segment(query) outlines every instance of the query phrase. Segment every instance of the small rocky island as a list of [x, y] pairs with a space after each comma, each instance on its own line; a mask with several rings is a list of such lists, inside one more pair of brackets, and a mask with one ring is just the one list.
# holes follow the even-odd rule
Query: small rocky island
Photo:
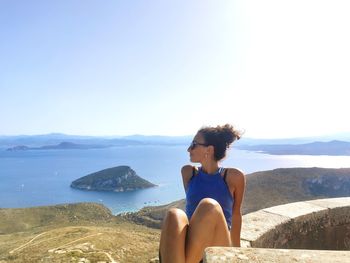
[[110, 191], [119, 192], [130, 191], [147, 188], [157, 186], [138, 176], [135, 171], [128, 166], [118, 166], [99, 171], [85, 176], [80, 178], [76, 180], [71, 183], [71, 187], [76, 189], [96, 191]]

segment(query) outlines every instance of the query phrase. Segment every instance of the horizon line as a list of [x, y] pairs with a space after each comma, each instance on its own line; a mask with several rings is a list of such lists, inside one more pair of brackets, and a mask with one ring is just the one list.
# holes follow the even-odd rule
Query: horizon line
[[[119, 135], [88, 135], [74, 134], [70, 134], [59, 132], [50, 132], [50, 133], [28, 134], [5, 135], [0, 135], [0, 138], [9, 137], [18, 137], [51, 136], [58, 135], [65, 136], [87, 137], [110, 138], [121, 138], [138, 136], [143, 137], [192, 137], [195, 135], [163, 135], [157, 134], [149, 135], [141, 134]], [[271, 140], [275, 140], [298, 139], [304, 139], [324, 137], [337, 136], [350, 136], [350, 131], [348, 132], [342, 132], [319, 135], [317, 135], [310, 136], [310, 135], [301, 136], [279, 137], [268, 137], [270, 138], [264, 137], [242, 137], [242, 139], [248, 139]]]

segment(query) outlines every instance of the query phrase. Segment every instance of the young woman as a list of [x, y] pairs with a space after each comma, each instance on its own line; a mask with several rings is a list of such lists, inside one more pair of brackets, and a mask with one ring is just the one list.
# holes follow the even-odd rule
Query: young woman
[[235, 168], [225, 168], [219, 167], [219, 163], [225, 156], [227, 150], [232, 143], [240, 138], [240, 133], [234, 129], [231, 125], [226, 125], [214, 127], [205, 127], [199, 130], [188, 149], [191, 162], [200, 163], [200, 168], [189, 165], [183, 166], [181, 172], [186, 195], [186, 213], [179, 209], [174, 208], [169, 210], [164, 218], [160, 240], [160, 262], [165, 263], [177, 262], [175, 263], [197, 263], [201, 261], [203, 254], [205, 248], [211, 246], [240, 246], [240, 236], [242, 216], [241, 213], [241, 207], [245, 186], [245, 178], [243, 173], [239, 170]]

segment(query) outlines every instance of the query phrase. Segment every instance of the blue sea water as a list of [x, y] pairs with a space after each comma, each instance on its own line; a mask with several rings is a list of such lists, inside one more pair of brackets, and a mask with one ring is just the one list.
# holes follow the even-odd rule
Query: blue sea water
[[[189, 163], [189, 157], [185, 146], [126, 146], [101, 149], [77, 150], [42, 150], [18, 151], [10, 152], [0, 148], [0, 208], [26, 207], [81, 202], [95, 202], [104, 204], [115, 214], [130, 211], [135, 211], [145, 206], [165, 204], [185, 197], [180, 172], [182, 166]], [[350, 166], [350, 156], [277, 156], [232, 149], [222, 164], [226, 167], [238, 167], [246, 173], [283, 167], [318, 167], [337, 168]], [[134, 169], [138, 175], [158, 185], [157, 187], [129, 192], [99, 192], [78, 190], [70, 188], [70, 183], [74, 180], [93, 172], [120, 165], [127, 165]]]

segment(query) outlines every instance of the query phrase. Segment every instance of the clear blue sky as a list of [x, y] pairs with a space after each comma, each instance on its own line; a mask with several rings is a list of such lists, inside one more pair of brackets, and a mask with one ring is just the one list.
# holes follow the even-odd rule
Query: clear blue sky
[[0, 0], [0, 135], [39, 134], [54, 132], [88, 135], [123, 135], [134, 134], [185, 135], [192, 134], [203, 125], [214, 125], [229, 122], [246, 131], [246, 136], [263, 138], [319, 135], [350, 131], [349, 113], [350, 64], [349, 1], [300, 0], [290, 1], [283, 0], [209, 1], [90, 1], [86, 0], [38, 1]]

